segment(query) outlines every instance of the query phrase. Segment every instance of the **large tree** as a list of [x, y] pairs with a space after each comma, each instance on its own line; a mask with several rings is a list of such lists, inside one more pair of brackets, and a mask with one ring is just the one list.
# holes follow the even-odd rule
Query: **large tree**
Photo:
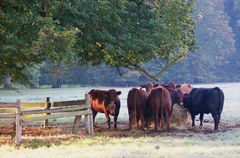
[[58, 27], [58, 22], [54, 20], [50, 13], [46, 15], [47, 2], [43, 0], [39, 2], [35, 0], [30, 1], [26, 0], [15, 1], [1, 0], [0, 3], [0, 73], [2, 81], [5, 77], [5, 87], [11, 87], [10, 83], [11, 79], [15, 80], [19, 82], [24, 83], [31, 81], [28, 70], [29, 68], [46, 60], [50, 60], [54, 58], [61, 60], [66, 59], [63, 54], [70, 51], [68, 45], [72, 46], [73, 40], [70, 39], [74, 37], [74, 31]]
[[[111, 0], [106, 1], [100, 0], [95, 1], [90, 0], [78, 2], [76, 9], [71, 9], [65, 15], [72, 14], [73, 19], [72, 20], [74, 26], [78, 27], [81, 32], [77, 38], [77, 51], [81, 64], [85, 64], [96, 65], [103, 62], [111, 66], [128, 68], [132, 70], [136, 70], [155, 80], [161, 75], [164, 70], [195, 49], [194, 21], [191, 15], [193, 11], [193, 1], [183, 0], [170, 1], [162, 0], [158, 0], [150, 2], [143, 0], [134, 0], [130, 1], [124, 0], [121, 1]], [[149, 73], [144, 67], [144, 63], [151, 61], [153, 59], [157, 59], [161, 62], [162, 66], [159, 71], [154, 74]], [[68, 17], [61, 14], [60, 21], [67, 21], [61, 18]], [[73, 14], [72, 10], [76, 11]]]
[[[21, 81], [25, 81], [27, 77], [25, 70], [30, 66], [47, 61], [51, 62], [56, 65], [61, 65], [62, 63], [86, 65], [97, 65], [103, 62], [110, 66], [119, 67], [124, 67], [141, 72], [151, 78], [157, 80], [158, 76], [167, 68], [195, 49], [195, 37], [194, 30], [195, 24], [191, 15], [193, 11], [193, 0], [156, 0], [152, 1], [144, 0], [71, 0], [49, 1], [51, 0], [31, 1], [26, 0], [14, 1], [0, 0], [0, 12], [1, 16], [0, 31], [0, 36], [1, 40], [0, 47], [0, 62], [1, 66], [0, 70], [0, 74], [9, 75], [14, 78]], [[163, 66], [154, 74], [149, 73], [144, 67], [144, 63], [157, 58]]]

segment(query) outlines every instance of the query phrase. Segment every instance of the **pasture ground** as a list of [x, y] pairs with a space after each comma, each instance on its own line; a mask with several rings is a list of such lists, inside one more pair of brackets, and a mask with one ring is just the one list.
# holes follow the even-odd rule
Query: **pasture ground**
[[[240, 88], [240, 83], [218, 83], [214, 84], [194, 85], [194, 87], [213, 87], [218, 86], [223, 89], [225, 96], [225, 101], [219, 131], [213, 132], [213, 124], [211, 114], [204, 116], [205, 122], [203, 128], [199, 127], [199, 121], [196, 122], [197, 127], [191, 128], [189, 124], [184, 127], [179, 127], [171, 126], [171, 131], [169, 132], [162, 130], [156, 132], [152, 130], [148, 131], [144, 131], [136, 129], [129, 131], [127, 127], [128, 116], [126, 102], [127, 94], [130, 88], [122, 88], [116, 87], [116, 89], [122, 91], [120, 98], [122, 104], [119, 119], [119, 130], [108, 129], [103, 114], [97, 114], [96, 121], [100, 127], [95, 129], [95, 136], [87, 136], [84, 130], [75, 135], [70, 134], [72, 129], [65, 129], [61, 127], [53, 127], [45, 130], [37, 128], [33, 126], [24, 129], [23, 144], [19, 147], [15, 147], [9, 134], [0, 134], [0, 158], [62, 158], [123, 158], [127, 158], [131, 157], [135, 158], [164, 157], [185, 157], [189, 158], [196, 157], [217, 157], [233, 157], [237, 158], [240, 157], [240, 115], [239, 100]], [[49, 89], [23, 90], [19, 93], [11, 91], [0, 91], [0, 101], [6, 101], [13, 102], [18, 98], [24, 101], [42, 101], [47, 96], [51, 97], [51, 101], [74, 100], [83, 99], [85, 92], [90, 91], [91, 87], [84, 88], [73, 88]], [[61, 119], [51, 120], [56, 124], [64, 125]], [[7, 129], [0, 129], [1, 133], [12, 133]], [[73, 119], [67, 121], [65, 125], [71, 126]], [[102, 89], [103, 87], [98, 88]]]
[[[45, 157], [58, 158], [69, 157], [73, 158], [84, 157], [102, 157], [106, 158], [119, 157], [195, 157], [240, 157], [240, 123], [222, 120], [218, 132], [213, 131], [213, 121], [205, 122], [203, 127], [196, 126], [194, 129], [189, 125], [182, 127], [171, 126], [171, 132], [167, 132], [163, 129], [156, 131], [151, 129], [147, 131], [143, 131], [135, 128], [129, 131], [126, 120], [119, 122], [119, 127], [117, 130], [113, 129], [107, 129], [106, 123], [100, 121], [97, 128], [96, 127], [94, 136], [87, 136], [85, 131], [81, 130], [78, 134], [72, 135], [69, 129], [60, 127], [53, 127], [44, 130], [40, 128], [24, 128], [23, 146], [15, 147], [11, 139], [10, 135], [1, 134], [0, 141], [0, 157], [7, 158], [39, 158]], [[5, 133], [11, 132], [11, 131], [6, 128]], [[67, 127], [72, 127], [69, 123]], [[199, 124], [198, 120], [196, 123]]]

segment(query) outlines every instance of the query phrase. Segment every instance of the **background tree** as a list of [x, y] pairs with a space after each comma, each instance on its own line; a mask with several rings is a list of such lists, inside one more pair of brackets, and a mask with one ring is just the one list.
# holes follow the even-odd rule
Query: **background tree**
[[[52, 24], [52, 20], [48, 18], [42, 18], [39, 14], [39, 8], [38, 6], [39, 2], [35, 1], [8, 1], [2, 0], [0, 10], [0, 66], [1, 64], [0, 71], [1, 76], [8, 76], [14, 80], [18, 81], [22, 83], [29, 81], [28, 77], [27, 68], [33, 65], [42, 61], [44, 57], [38, 52], [31, 50], [35, 40], [38, 38], [38, 32], [44, 27]], [[7, 86], [11, 87], [10, 82]]]
[[236, 0], [224, 0], [225, 11], [226, 13], [230, 18], [229, 26], [232, 28], [234, 35], [234, 41], [236, 52], [231, 54], [231, 55], [229, 62], [222, 68], [227, 72], [229, 72], [228, 77], [228, 81], [239, 81], [240, 79], [240, 1]]
[[189, 50], [194, 50], [195, 47], [194, 24], [193, 18], [189, 15], [193, 12], [193, 1], [181, 0], [183, 1], [171, 1], [159, 0], [152, 3], [144, 0], [138, 1], [130, 1], [124, 0], [120, 1], [110, 0], [106, 1], [100, 0], [90, 0], [86, 1], [61, 1], [59, 7], [59, 8], [54, 7], [55, 11], [53, 17], [58, 21], [62, 27], [76, 27], [79, 31], [76, 38], [75, 48], [78, 59], [80, 65], [97, 65], [103, 62], [114, 67], [124, 67], [141, 72], [151, 78], [157, 80], [157, 76], [161, 75], [162, 71], [159, 71], [155, 76], [147, 71], [142, 64], [156, 58], [161, 59], [165, 64], [163, 70], [188, 54]]
[[232, 29], [229, 25], [230, 19], [225, 12], [223, 0], [214, 0], [210, 1], [204, 0], [198, 0], [196, 3], [196, 11], [194, 15], [197, 22], [196, 25], [196, 37], [199, 48], [196, 51], [196, 53], [190, 53], [187, 58], [186, 58], [178, 64], [174, 65], [169, 71], [164, 74], [166, 80], [174, 80], [180, 82], [193, 82], [197, 83], [204, 82], [218, 82], [231, 80], [230, 74], [228, 70], [233, 69], [235, 72], [235, 66], [228, 65], [231, 56], [235, 51], [234, 35]]

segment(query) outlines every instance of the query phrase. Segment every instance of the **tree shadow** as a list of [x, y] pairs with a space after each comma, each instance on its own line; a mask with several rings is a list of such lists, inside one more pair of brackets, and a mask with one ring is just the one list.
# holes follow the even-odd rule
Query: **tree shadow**
[[[100, 123], [94, 130], [94, 136], [88, 136], [85, 129], [82, 126], [77, 134], [72, 134], [69, 130], [66, 133], [66, 129], [59, 127], [49, 128], [45, 129], [39, 128], [24, 128], [23, 133], [23, 139], [21, 147], [26, 148], [37, 149], [35, 148], [45, 147], [58, 146], [63, 144], [67, 145], [75, 142], [80, 140], [89, 139], [93, 140], [96, 138], [129, 138], [150, 137], [167, 137], [180, 138], [198, 136], [200, 135], [207, 139], [216, 134], [217, 133], [223, 133], [228, 132], [234, 129], [240, 129], [240, 123], [238, 122], [222, 121], [217, 132], [213, 130], [213, 122], [209, 121], [210, 122], [205, 123], [203, 127], [198, 126], [194, 127], [190, 127], [189, 125], [181, 127], [172, 125], [169, 132], [165, 129], [161, 129], [156, 132], [154, 129], [153, 123], [148, 130], [144, 130], [134, 127], [130, 130], [128, 126], [128, 121], [123, 121], [119, 122], [117, 130], [113, 128], [108, 129], [106, 123]], [[11, 139], [11, 136], [8, 134], [0, 134], [0, 146], [5, 144], [15, 146], [14, 139]], [[3, 128], [0, 129], [3, 130]]]

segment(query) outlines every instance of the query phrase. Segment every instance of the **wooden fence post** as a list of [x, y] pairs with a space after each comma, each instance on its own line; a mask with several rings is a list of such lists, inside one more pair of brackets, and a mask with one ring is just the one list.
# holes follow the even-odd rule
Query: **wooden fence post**
[[21, 113], [20, 100], [17, 100], [16, 105], [16, 145], [20, 145], [22, 142], [21, 135], [22, 137], [22, 128]]
[[[93, 135], [94, 134], [93, 121], [93, 116], [92, 114], [88, 115], [90, 114], [86, 115], [85, 116], [85, 126], [87, 130], [87, 132], [89, 135]], [[85, 103], [88, 107], [87, 110], [91, 110], [90, 100], [90, 96], [89, 94], [85, 94]]]
[[[45, 108], [46, 109], [50, 109], [51, 108], [50, 97], [46, 97]], [[44, 123], [44, 128], [45, 128], [49, 126], [48, 122], [49, 124], [48, 119], [46, 119]], [[46, 115], [51, 115], [51, 113], [46, 113]]]

